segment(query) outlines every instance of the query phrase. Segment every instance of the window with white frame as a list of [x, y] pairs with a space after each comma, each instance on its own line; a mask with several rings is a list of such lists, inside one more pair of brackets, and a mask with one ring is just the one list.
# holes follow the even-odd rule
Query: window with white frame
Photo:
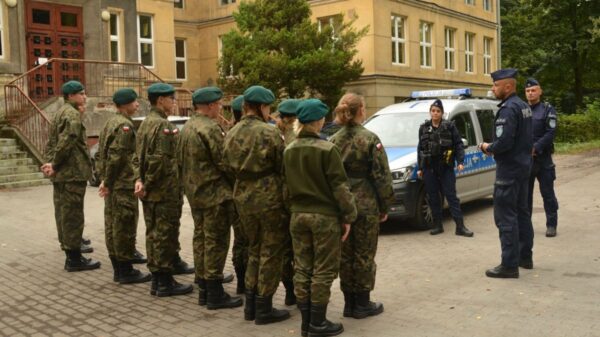
[[492, 0], [483, 0], [483, 7], [485, 11], [492, 11]]
[[475, 3], [475, 0], [465, 0], [465, 4], [469, 5], [473, 5], [474, 7]]
[[484, 74], [491, 74], [492, 54], [491, 56], [492, 44], [492, 38], [484, 37], [483, 42], [483, 70]]
[[237, 1], [235, 0], [220, 0], [220, 4], [222, 5], [226, 5], [235, 3]]
[[403, 17], [392, 15], [391, 18], [391, 32], [392, 54], [392, 64], [406, 64], [406, 52], [405, 48], [406, 44], [405, 31], [405, 20]]
[[337, 14], [339, 15], [334, 15], [325, 17], [321, 17], [317, 19], [319, 32], [321, 32], [323, 28], [328, 26], [331, 27], [332, 31], [332, 39], [333, 41], [337, 41], [339, 39], [338, 35], [340, 30], [343, 23], [343, 19], [342, 15]]
[[141, 13], [138, 17], [138, 26], [139, 58], [139, 62], [146, 66], [150, 67], [154, 67], [153, 36], [153, 17], [149, 15], [142, 15]]
[[420, 25], [420, 63], [421, 67], [432, 67], [432, 34], [431, 32], [432, 28], [432, 24], [427, 22], [421, 22]]
[[186, 73], [186, 41], [183, 39], [175, 39], [175, 51], [176, 73], [176, 78], [179, 80], [184, 80], [187, 78]]
[[119, 19], [119, 14], [115, 13], [111, 13], [109, 22], [110, 40], [110, 60], [114, 62], [118, 62], [121, 60], [120, 55], [120, 45], [119, 30], [120, 26]]
[[475, 34], [467, 32], [465, 34], [465, 71], [468, 73], [473, 73], [474, 71], [474, 44]]
[[184, 0], [174, 0], [174, 8], [184, 8]]
[[455, 47], [455, 38], [456, 30], [452, 28], [445, 28], [445, 43], [444, 47], [445, 57], [445, 70], [453, 71], [456, 69], [455, 62], [455, 56], [456, 52]]
[[5, 52], [4, 51], [4, 28], [3, 23], [4, 25], [3, 14], [3, 6], [4, 5], [0, 4], [0, 59], [4, 59]]

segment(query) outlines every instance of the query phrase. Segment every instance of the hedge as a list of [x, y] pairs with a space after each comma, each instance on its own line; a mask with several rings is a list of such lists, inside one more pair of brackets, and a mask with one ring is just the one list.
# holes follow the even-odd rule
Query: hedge
[[558, 125], [555, 142], [570, 143], [574, 143], [585, 142], [600, 139], [600, 99], [587, 104], [586, 108], [582, 111], [576, 114], [566, 115], [560, 113], [558, 120]]

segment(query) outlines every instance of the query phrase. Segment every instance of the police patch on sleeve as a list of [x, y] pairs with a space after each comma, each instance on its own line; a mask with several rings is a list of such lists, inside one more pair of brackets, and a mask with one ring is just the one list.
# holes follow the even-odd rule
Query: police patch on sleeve
[[496, 128], [496, 137], [498, 138], [502, 136], [503, 132], [503, 125], [497, 125]]
[[551, 129], [557, 128], [556, 127], [556, 119], [549, 119], [548, 124]]

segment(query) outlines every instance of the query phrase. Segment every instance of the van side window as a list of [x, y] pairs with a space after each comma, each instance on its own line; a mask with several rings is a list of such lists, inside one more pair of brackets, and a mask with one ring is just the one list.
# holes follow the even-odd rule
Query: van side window
[[466, 139], [468, 143], [468, 146], [476, 146], [476, 140], [474, 126], [470, 116], [468, 112], [461, 112], [456, 115], [452, 118], [462, 138]]
[[493, 142], [494, 122], [495, 117], [493, 110], [476, 110], [476, 114], [480, 125], [483, 139], [483, 141], [489, 143]]

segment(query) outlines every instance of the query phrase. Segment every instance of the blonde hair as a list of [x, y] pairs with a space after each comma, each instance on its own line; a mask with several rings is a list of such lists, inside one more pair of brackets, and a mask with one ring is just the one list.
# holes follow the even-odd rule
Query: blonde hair
[[320, 132], [318, 123], [322, 120], [321, 119], [307, 123], [306, 124], [302, 123], [297, 119], [296, 119], [294, 123], [294, 132], [297, 136], [303, 130], [308, 132], [317, 133], [317, 134]]
[[356, 122], [356, 118], [362, 107], [364, 107], [364, 99], [362, 96], [355, 93], [346, 93], [340, 100], [337, 106], [334, 111], [338, 120], [339, 120], [342, 125], [357, 125], [360, 124]]

